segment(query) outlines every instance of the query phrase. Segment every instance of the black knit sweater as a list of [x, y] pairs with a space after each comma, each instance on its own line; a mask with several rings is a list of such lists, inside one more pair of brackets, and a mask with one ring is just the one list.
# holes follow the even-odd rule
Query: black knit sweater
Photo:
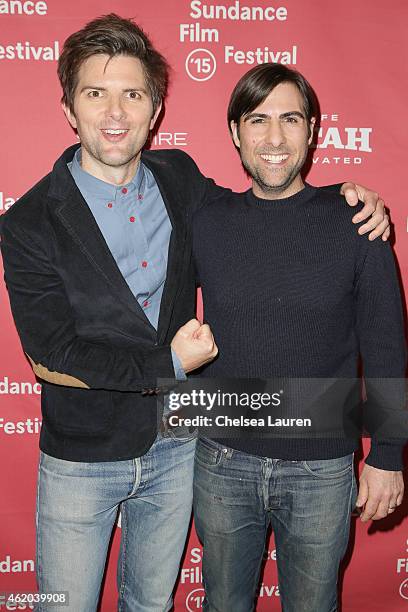
[[[345, 379], [358, 377], [358, 357], [362, 358], [365, 377], [403, 378], [405, 374], [405, 346], [400, 292], [391, 247], [379, 239], [372, 242], [358, 235], [357, 228], [350, 220], [357, 210], [348, 206], [340, 195], [307, 185], [300, 192], [286, 199], [268, 200], [256, 198], [251, 190], [238, 194], [231, 193], [202, 209], [194, 216], [194, 257], [203, 295], [205, 321], [211, 325], [219, 350], [219, 357], [203, 371], [203, 377], [254, 378], [288, 377]], [[347, 438], [339, 439], [251, 438], [240, 436], [219, 441], [224, 444], [251, 454], [290, 460], [306, 460], [340, 457], [355, 451], [358, 441]], [[402, 440], [373, 441], [367, 463], [383, 469], [401, 470]]]

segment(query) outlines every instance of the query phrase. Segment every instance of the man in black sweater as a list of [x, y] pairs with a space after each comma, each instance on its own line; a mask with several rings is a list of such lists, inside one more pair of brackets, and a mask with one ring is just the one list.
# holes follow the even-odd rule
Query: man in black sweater
[[395, 422], [405, 423], [404, 400], [405, 350], [400, 292], [392, 253], [388, 243], [361, 241], [350, 226], [350, 211], [340, 195], [304, 184], [301, 177], [318, 112], [313, 90], [302, 75], [282, 65], [264, 64], [249, 71], [238, 83], [229, 102], [228, 122], [245, 169], [252, 178], [252, 189], [243, 194], [231, 194], [196, 213], [194, 220], [194, 255], [203, 295], [205, 319], [211, 326], [219, 348], [218, 358], [205, 369], [204, 376], [214, 378], [291, 379], [292, 403], [286, 404], [291, 416], [298, 416], [319, 397], [324, 397], [325, 415], [336, 404], [338, 410], [347, 410], [355, 400], [355, 384], [339, 386], [340, 382], [358, 380], [358, 360], [362, 359], [372, 417], [394, 414], [388, 438], [373, 430], [371, 449], [361, 476], [358, 502], [352, 460], [359, 440], [347, 435], [291, 436], [290, 430], [280, 438], [265, 433], [252, 438], [243, 428], [236, 428], [235, 436], [213, 439], [201, 435], [196, 451], [195, 480], [195, 517], [198, 534], [204, 545], [203, 571], [206, 594], [203, 610], [245, 612], [253, 609], [267, 529], [271, 523], [275, 536], [282, 608], [286, 612], [331, 612], [337, 609], [336, 588], [338, 568], [347, 546], [351, 510], [355, 504], [362, 509], [362, 521], [381, 519], [394, 511], [403, 498], [402, 455], [403, 439], [397, 438]]

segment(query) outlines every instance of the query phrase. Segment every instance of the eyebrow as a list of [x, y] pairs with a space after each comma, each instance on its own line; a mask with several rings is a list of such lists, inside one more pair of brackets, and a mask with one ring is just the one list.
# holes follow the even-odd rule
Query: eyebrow
[[[107, 88], [98, 86], [88, 85], [86, 85], [81, 88], [81, 93], [86, 90], [90, 90], [105, 91], [107, 90]], [[131, 87], [133, 88], [128, 88], [121, 90], [126, 93], [134, 91], [141, 92], [147, 94], [147, 90], [145, 88], [141, 87]]]
[[305, 115], [302, 112], [298, 111], [290, 111], [280, 115], [280, 118], [285, 118], [291, 116], [296, 116], [300, 118], [305, 119]]
[[[251, 112], [253, 113], [250, 113], [244, 117], [244, 122], [245, 122], [251, 119], [256, 118], [268, 119], [271, 117], [267, 114], [263, 113]], [[291, 116], [296, 116], [300, 118], [305, 119], [305, 115], [299, 111], [287, 111], [289, 112], [282, 113], [279, 117], [280, 119], [285, 118]]]

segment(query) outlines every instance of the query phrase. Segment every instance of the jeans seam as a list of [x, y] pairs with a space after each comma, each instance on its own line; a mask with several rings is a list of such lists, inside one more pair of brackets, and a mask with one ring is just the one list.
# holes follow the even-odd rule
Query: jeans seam
[[[263, 559], [263, 555], [262, 555], [259, 560], [257, 571], [255, 574], [254, 579], [253, 587], [252, 591], [253, 595], [253, 602], [255, 602], [257, 586], [258, 586], [260, 578], [260, 573], [262, 565]], [[264, 532], [264, 551], [265, 549], [266, 538], [267, 528], [267, 524], [265, 519]], [[253, 603], [251, 611], [254, 610], [254, 603]]]
[[120, 570], [120, 584], [119, 589], [118, 612], [120, 612], [123, 608], [124, 597], [124, 593], [126, 581], [125, 573], [126, 563], [127, 545], [128, 523], [127, 525], [126, 507], [121, 508], [122, 517], [121, 515], [121, 527], [122, 531], [121, 540], [121, 547]]
[[[37, 492], [36, 525], [36, 556], [37, 584], [39, 592], [41, 592], [42, 578], [42, 560], [40, 550], [40, 531], [39, 527], [40, 521], [39, 515], [40, 499], [40, 475], [43, 457], [41, 452], [40, 454], [39, 464], [38, 471]], [[37, 611], [42, 612], [43, 608], [40, 602]]]
[[351, 483], [349, 497], [347, 516], [344, 531], [345, 539], [347, 539], [347, 545], [348, 545], [347, 531], [350, 529], [349, 524], [351, 520], [351, 504], [353, 492], [354, 477], [353, 464], [352, 462], [351, 477]]
[[143, 457], [139, 458], [137, 458], [133, 460], [134, 472], [134, 483], [132, 488], [128, 496], [128, 498], [132, 497], [136, 494], [136, 490], [140, 492], [141, 489], [140, 484], [141, 486], [142, 474], [142, 463]]
[[[196, 448], [195, 459], [198, 463], [205, 467], [218, 467], [221, 463], [223, 458], [223, 454], [221, 449], [213, 448], [209, 450], [208, 447], [205, 452], [211, 453], [212, 458], [216, 461], [214, 463], [210, 463], [200, 458], [200, 447], [199, 449], [200, 440], [199, 440]], [[205, 449], [205, 444], [204, 447]]]

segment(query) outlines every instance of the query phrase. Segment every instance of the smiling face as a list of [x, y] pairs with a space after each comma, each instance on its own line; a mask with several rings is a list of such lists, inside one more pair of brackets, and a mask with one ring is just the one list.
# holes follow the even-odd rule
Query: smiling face
[[80, 67], [74, 101], [74, 113], [64, 105], [64, 111], [72, 127], [77, 130], [82, 146], [82, 166], [85, 171], [105, 181], [120, 184], [127, 182], [133, 177], [140, 159], [141, 151], [160, 111], [160, 105], [154, 113], [151, 97], [146, 85], [142, 65], [138, 58], [120, 55], [110, 59], [106, 54], [90, 56]]
[[239, 149], [243, 165], [252, 178], [252, 188], [255, 195], [260, 198], [269, 199], [285, 198], [295, 194], [304, 187], [300, 172], [305, 162], [312, 137], [314, 118], [308, 123], [303, 106], [302, 96], [295, 84], [288, 82], [278, 84], [257, 108], [240, 118], [239, 126], [232, 121], [231, 126], [234, 143]]

